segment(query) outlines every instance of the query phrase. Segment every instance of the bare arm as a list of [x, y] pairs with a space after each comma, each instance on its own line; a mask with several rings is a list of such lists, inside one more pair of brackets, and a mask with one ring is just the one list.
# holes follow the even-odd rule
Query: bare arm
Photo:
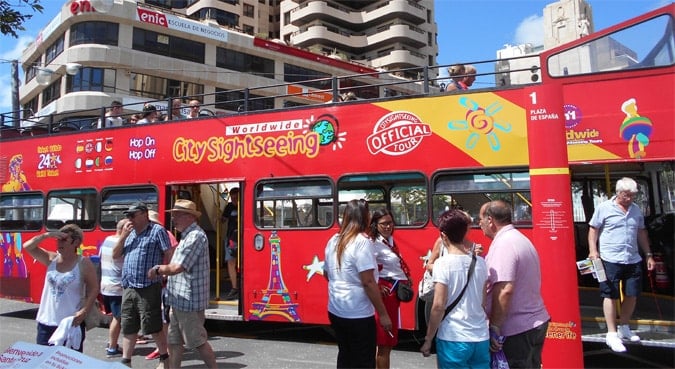
[[127, 238], [131, 232], [133, 228], [133, 225], [129, 221], [122, 229], [122, 231], [115, 246], [113, 248], [113, 258], [120, 258], [123, 254], [124, 245]]
[[74, 322], [73, 320], [73, 325], [77, 326], [84, 321], [90, 309], [95, 309], [94, 303], [98, 296], [99, 292], [99, 285], [95, 267], [89, 258], [83, 258], [80, 262], [80, 273], [82, 273], [82, 279], [85, 285], [85, 292], [86, 300], [82, 307], [76, 312]]
[[[498, 282], [493, 285], [492, 290], [492, 298], [491, 315], [489, 318], [490, 330], [498, 336], [501, 336], [501, 327], [506, 318], [509, 311], [514, 287], [513, 282]], [[491, 339], [491, 349], [498, 352], [502, 345], [497, 343], [495, 339]]]
[[430, 273], [433, 273], [433, 265], [434, 263], [440, 256], [441, 247], [443, 247], [442, 240], [439, 236], [433, 245], [432, 251], [428, 260], [427, 259], [426, 268]]
[[371, 302], [378, 313], [380, 318], [380, 323], [386, 332], [392, 330], [392, 322], [387, 312], [381, 296], [381, 292], [375, 279], [373, 274], [373, 270], [369, 269], [359, 273], [360, 279], [366, 293]]
[[651, 271], [654, 269], [655, 263], [653, 256], [651, 252], [650, 244], [648, 235], [648, 231], [645, 229], [638, 229], [638, 243], [647, 258], [647, 269]]
[[164, 275], [164, 276], [175, 275], [183, 272], [186, 269], [180, 264], [172, 263], [165, 265], [157, 265], [150, 269], [147, 274], [148, 278], [154, 279], [156, 277]]
[[447, 302], [447, 285], [440, 283], [434, 283], [434, 297], [433, 301], [426, 334], [425, 337], [424, 342], [420, 350], [425, 357], [431, 356], [431, 347], [433, 339], [436, 334], [441, 322], [444, 317], [445, 309]]
[[597, 240], [598, 242], [598, 231], [597, 229], [593, 227], [589, 227], [588, 234], [589, 255], [589, 259], [596, 259], [600, 257], [598, 249]]
[[57, 239], [62, 238], [64, 234], [60, 232], [47, 232], [32, 238], [23, 244], [24, 251], [26, 251], [37, 261], [46, 266], [48, 266], [51, 262], [57, 255], [55, 252], [48, 251], [43, 248], [39, 246], [41, 242], [48, 238], [53, 238]]

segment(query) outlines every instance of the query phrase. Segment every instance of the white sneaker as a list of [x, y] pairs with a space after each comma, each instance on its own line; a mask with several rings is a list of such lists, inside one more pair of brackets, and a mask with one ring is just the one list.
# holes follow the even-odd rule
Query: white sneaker
[[641, 338], [631, 331], [629, 325], [618, 325], [617, 329], [618, 337], [622, 339], [631, 341], [632, 342], [639, 342]]
[[626, 349], [621, 340], [618, 336], [616, 332], [608, 332], [606, 336], [606, 344], [610, 347], [612, 351], [617, 352], [626, 352]]

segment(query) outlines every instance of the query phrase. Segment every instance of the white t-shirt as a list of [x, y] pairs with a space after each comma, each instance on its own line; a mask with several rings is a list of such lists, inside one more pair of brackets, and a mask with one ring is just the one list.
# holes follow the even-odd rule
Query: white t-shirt
[[124, 121], [121, 117], [117, 116], [106, 116], [105, 119], [105, 127], [102, 127], [102, 123], [100, 119], [98, 121], [98, 129], [102, 128], [119, 127], [123, 125]]
[[[474, 271], [466, 290], [460, 301], [441, 323], [437, 334], [438, 338], [445, 341], [460, 342], [480, 342], [489, 339], [489, 328], [486, 314], [482, 306], [484, 290], [488, 275], [485, 260], [481, 257], [477, 257]], [[471, 255], [446, 254], [435, 261], [433, 272], [433, 281], [447, 286], [448, 292], [446, 307], [450, 305], [460, 293], [466, 283], [468, 269], [471, 263]]]
[[[407, 278], [401, 267], [401, 263], [399, 258], [385, 242], [381, 236], [373, 243], [374, 248], [374, 252], [378, 266], [379, 274], [380, 278], [390, 278], [396, 280], [407, 280]], [[393, 245], [394, 240], [391, 237], [386, 241]]]
[[352, 319], [363, 318], [374, 316], [375, 310], [362, 285], [359, 273], [368, 270], [373, 270], [375, 280], [378, 279], [377, 265], [373, 251], [373, 242], [362, 234], [359, 234], [352, 242], [347, 245], [342, 255], [341, 268], [338, 269], [336, 248], [338, 236], [334, 236], [329, 240], [325, 250], [324, 272], [329, 279], [328, 288], [328, 311], [333, 314], [342, 318]]

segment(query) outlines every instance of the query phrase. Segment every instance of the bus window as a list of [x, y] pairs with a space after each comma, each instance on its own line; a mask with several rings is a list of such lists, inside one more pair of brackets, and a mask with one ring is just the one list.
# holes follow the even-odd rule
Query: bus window
[[509, 202], [513, 208], [512, 220], [515, 225], [531, 225], [532, 219], [529, 173], [525, 171], [513, 172], [499, 172], [483, 174], [479, 173], [440, 173], [434, 177], [433, 182], [432, 202], [434, 218], [434, 222], [441, 213], [452, 208], [456, 208], [466, 211], [475, 220], [479, 218], [480, 207], [487, 201], [502, 200]]
[[309, 179], [285, 180], [267, 179], [259, 182], [256, 186], [255, 202], [256, 206], [255, 213], [255, 223], [258, 228], [326, 228], [333, 224], [333, 195], [331, 182], [327, 179]]
[[43, 225], [43, 215], [44, 199], [42, 194], [38, 192], [20, 192], [16, 193], [4, 193], [0, 194], [0, 229], [4, 231], [36, 231], [41, 229]]
[[124, 217], [123, 211], [127, 210], [134, 202], [143, 201], [151, 210], [158, 210], [158, 192], [156, 188], [149, 186], [141, 187], [113, 188], [106, 188], [101, 191], [100, 224], [101, 228], [105, 230], [115, 230], [117, 222]]
[[67, 224], [74, 223], [84, 230], [90, 230], [94, 229], [96, 223], [97, 193], [95, 189], [73, 189], [69, 190], [59, 190], [49, 192], [47, 196], [47, 219], [46, 226], [48, 230], [57, 230]]
[[662, 213], [666, 214], [669, 213], [675, 213], [675, 173], [671, 168], [667, 168], [659, 172], [659, 182], [661, 195], [663, 200], [661, 205], [662, 209]]
[[597, 73], [607, 71], [647, 68], [673, 65], [675, 58], [675, 45], [673, 31], [673, 19], [668, 15], [662, 15], [586, 43], [551, 56], [548, 60], [548, 69], [551, 76], [557, 77]]
[[364, 199], [368, 201], [370, 210], [373, 211], [381, 207], [385, 207], [391, 211], [397, 226], [422, 226], [428, 222], [427, 188], [426, 176], [419, 173], [386, 173], [384, 174], [360, 174], [344, 176], [338, 182], [339, 215], [343, 211], [346, 203], [353, 199]]
[[[613, 196], [617, 178], [613, 178], [609, 187], [609, 194], [608, 191], [608, 184], [604, 178], [586, 178], [572, 181], [572, 201], [574, 222], [581, 223], [587, 223], [591, 218], [596, 207]], [[638, 183], [638, 193], [634, 201], [635, 204], [639, 206], [644, 216], [647, 217], [653, 215], [650, 209], [649, 184], [642, 178], [631, 177]]]

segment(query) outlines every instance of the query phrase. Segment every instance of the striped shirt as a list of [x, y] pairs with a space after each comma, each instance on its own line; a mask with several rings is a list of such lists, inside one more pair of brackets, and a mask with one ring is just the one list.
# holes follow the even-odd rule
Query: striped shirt
[[111, 296], [122, 296], [123, 291], [121, 282], [122, 276], [122, 272], [124, 261], [124, 257], [117, 258], [113, 258], [113, 249], [120, 237], [116, 236], [107, 236], [101, 246], [99, 252], [101, 272], [101, 278], [100, 291], [102, 295]]
[[193, 223], [181, 233], [181, 240], [172, 257], [171, 264], [179, 264], [184, 268], [183, 272], [168, 277], [168, 305], [180, 311], [203, 311], [208, 307], [209, 301], [210, 272], [209, 248], [206, 233], [195, 223]]
[[122, 275], [122, 286], [125, 288], [144, 288], [156, 283], [161, 283], [161, 278], [149, 279], [147, 276], [148, 271], [156, 265], [163, 264], [163, 254], [171, 247], [170, 242], [165, 228], [150, 221], [147, 227], [139, 235], [134, 228], [125, 241], [123, 252], [124, 256], [124, 265]]

